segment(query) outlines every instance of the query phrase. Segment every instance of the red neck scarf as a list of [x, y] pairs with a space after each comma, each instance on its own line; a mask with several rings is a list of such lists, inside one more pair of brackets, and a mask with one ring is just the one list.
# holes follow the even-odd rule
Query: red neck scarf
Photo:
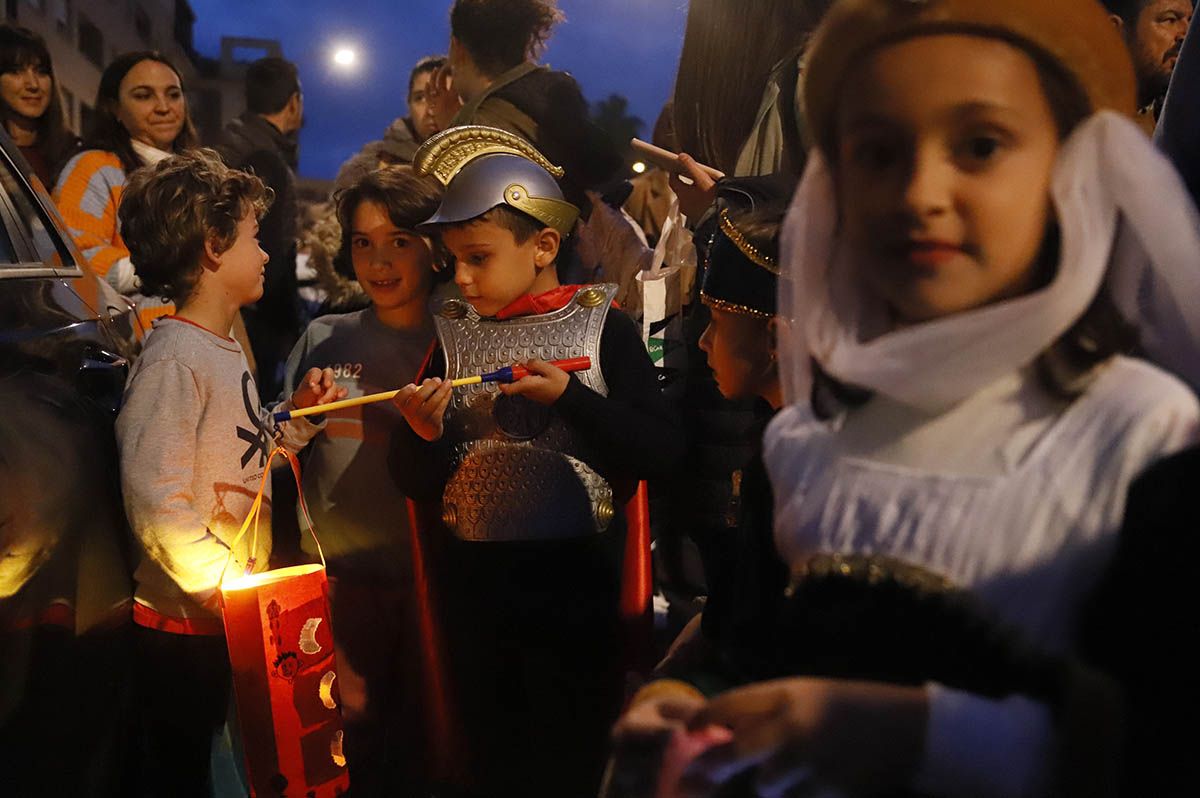
[[582, 286], [578, 285], [562, 285], [537, 295], [526, 294], [518, 298], [495, 314], [494, 319], [499, 320], [504, 320], [531, 315], [543, 314], [559, 310], [567, 305]]

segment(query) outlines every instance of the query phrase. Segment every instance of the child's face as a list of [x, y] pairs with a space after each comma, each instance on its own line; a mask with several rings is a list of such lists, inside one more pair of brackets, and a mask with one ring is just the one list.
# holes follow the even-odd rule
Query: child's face
[[1037, 261], [1051, 217], [1049, 185], [1060, 142], [1057, 126], [1032, 59], [1018, 48], [994, 39], [965, 35], [929, 35], [893, 44], [865, 58], [852, 75], [854, 91], [847, 91], [839, 107], [835, 175], [841, 219], [869, 290], [888, 304], [901, 322], [920, 322], [969, 310], [1032, 290], [1037, 280]]
[[254, 302], [262, 297], [264, 284], [265, 267], [269, 257], [260, 247], [258, 239], [259, 224], [253, 210], [249, 210], [238, 223], [236, 239], [232, 245], [220, 255], [220, 261], [216, 275], [230, 299], [240, 307]]
[[404, 306], [414, 302], [422, 303], [428, 298], [432, 284], [432, 253], [425, 239], [408, 230], [401, 229], [392, 222], [385, 207], [375, 202], [363, 201], [356, 207], [351, 219], [351, 257], [356, 278], [373, 304], [380, 310], [388, 310]]
[[[442, 242], [454, 258], [455, 281], [463, 297], [482, 316], [492, 316], [526, 293], [538, 293], [546, 279], [547, 270], [553, 275], [553, 258], [557, 251], [548, 254], [541, 243], [543, 236], [536, 234], [523, 243], [518, 243], [513, 233], [489, 220], [481, 220], [469, 224], [445, 229], [442, 234]], [[544, 288], [553, 288], [557, 280]]]
[[768, 320], [740, 313], [726, 311], [710, 306], [710, 321], [699, 341], [700, 349], [705, 352], [707, 360], [722, 395], [731, 400], [744, 399], [762, 395], [777, 374], [772, 356], [772, 337]]

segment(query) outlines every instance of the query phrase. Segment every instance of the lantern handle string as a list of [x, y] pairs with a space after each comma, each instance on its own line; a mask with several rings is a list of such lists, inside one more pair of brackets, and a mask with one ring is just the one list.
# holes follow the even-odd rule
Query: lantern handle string
[[258, 521], [265, 492], [271, 472], [271, 464], [276, 455], [281, 454], [288, 460], [297, 485], [300, 507], [305, 521], [316, 545], [322, 567], [326, 567], [326, 560], [304, 497], [299, 463], [294, 453], [282, 447], [276, 447], [271, 452], [267, 460], [259, 490], [249, 511], [240, 529], [229, 545], [229, 552], [218, 583], [223, 587], [228, 569], [234, 558], [234, 551], [253, 523], [254, 531], [252, 539], [251, 553], [257, 551]]

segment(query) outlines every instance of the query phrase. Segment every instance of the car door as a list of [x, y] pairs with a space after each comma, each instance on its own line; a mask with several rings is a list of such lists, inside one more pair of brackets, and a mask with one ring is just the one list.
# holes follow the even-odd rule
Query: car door
[[6, 135], [0, 132], [0, 739], [7, 795], [128, 795], [128, 670], [131, 591], [129, 537], [121, 499], [118, 460], [113, 426], [130, 360], [136, 352], [133, 309], [87, 269], [48, 197]]

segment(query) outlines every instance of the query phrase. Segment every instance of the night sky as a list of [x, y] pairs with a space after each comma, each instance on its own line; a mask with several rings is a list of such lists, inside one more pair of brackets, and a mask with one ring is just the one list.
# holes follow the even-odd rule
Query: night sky
[[[358, 0], [355, 4], [313, 0], [191, 0], [197, 19], [194, 44], [203, 55], [219, 56], [221, 35], [275, 38], [282, 42], [284, 56], [298, 64], [305, 95], [306, 127], [301, 134], [301, 176], [332, 179], [339, 165], [365, 142], [378, 138], [395, 117], [404, 115], [408, 73], [413, 63], [424, 55], [445, 52], [449, 37], [448, 11], [452, 0]], [[592, 103], [616, 92], [629, 98], [632, 113], [644, 120], [643, 137], [648, 138], [653, 122], [671, 90], [681, 44], [687, 0], [559, 0], [568, 20], [555, 31], [542, 62], [574, 74], [587, 97]], [[345, 42], [359, 51], [360, 64], [353, 74], [341, 74], [330, 65], [333, 45]]]

